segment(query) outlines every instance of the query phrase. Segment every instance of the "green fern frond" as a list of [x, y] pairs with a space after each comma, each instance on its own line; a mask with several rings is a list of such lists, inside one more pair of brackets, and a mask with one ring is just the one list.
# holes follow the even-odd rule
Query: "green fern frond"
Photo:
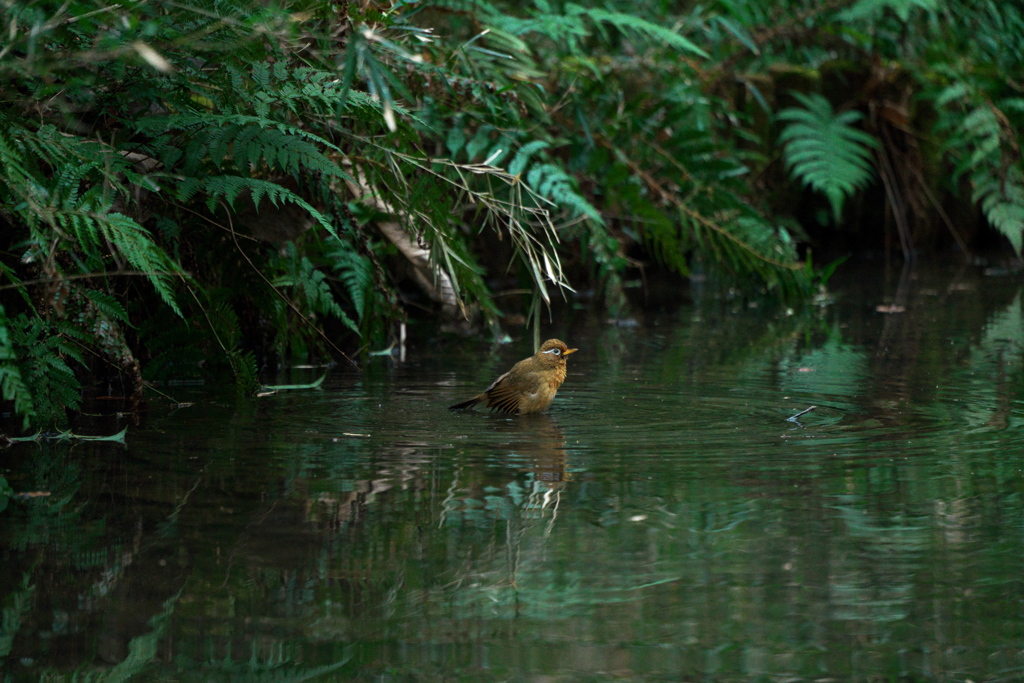
[[930, 12], [937, 10], [939, 6], [939, 0], [858, 0], [852, 6], [838, 14], [838, 18], [843, 21], [853, 21], [863, 19], [874, 19], [879, 17], [887, 10], [895, 13], [901, 21], [907, 21], [912, 9], [916, 8]]
[[[248, 170], [265, 162], [269, 170], [297, 175], [301, 172], [319, 173], [328, 176], [348, 178], [347, 174], [333, 161], [325, 156], [321, 149], [327, 149], [341, 155], [341, 150], [331, 142], [298, 126], [251, 115], [178, 114], [170, 116], [156, 116], [143, 118], [135, 123], [137, 131], [157, 136], [178, 132], [184, 135], [184, 169], [187, 175], [195, 175], [201, 162], [207, 159], [218, 168], [223, 167], [226, 161], [231, 160], [237, 170]], [[183, 144], [166, 138], [159, 142], [157, 154], [167, 166], [174, 166], [179, 159], [167, 156], [168, 148], [179, 149]]]
[[641, 224], [641, 231], [643, 242], [654, 257], [662, 264], [681, 274], [685, 275], [689, 273], [689, 265], [687, 261], [687, 255], [680, 238], [678, 225], [662, 211], [648, 202], [643, 202], [631, 205], [631, 212], [636, 214], [636, 218]]
[[209, 176], [199, 181], [178, 184], [178, 197], [184, 201], [186, 197], [194, 195], [200, 189], [206, 192], [207, 206], [211, 211], [215, 210], [221, 198], [232, 206], [242, 193], [248, 193], [254, 206], [258, 209], [262, 200], [267, 199], [276, 206], [286, 203], [292, 203], [303, 209], [334, 237], [338, 236], [334, 225], [326, 216], [315, 208], [304, 199], [290, 190], [272, 181], [249, 177], [225, 175], [221, 176]]
[[[169, 278], [180, 271], [147, 231], [132, 218], [111, 210], [114, 200], [111, 189], [123, 197], [130, 193], [118, 175], [127, 168], [126, 159], [113, 148], [94, 141], [61, 134], [52, 126], [42, 126], [37, 132], [13, 125], [7, 133], [10, 138], [0, 133], [0, 155], [4, 155], [4, 171], [14, 170], [27, 175], [13, 178], [8, 174], [7, 190], [22, 200], [14, 204], [21, 220], [32, 230], [43, 224], [60, 229], [80, 251], [79, 263], [101, 270], [105, 268], [108, 245], [125, 258], [133, 268], [144, 273], [159, 294], [171, 307], [177, 309]], [[37, 167], [17, 161], [30, 153], [47, 156], [37, 158]], [[55, 170], [38, 167], [41, 162]]]
[[1006, 98], [999, 101], [999, 108], [1004, 111], [1009, 111], [1016, 112], [1019, 114], [1024, 114], [1024, 97], [1013, 97], [1009, 98]]
[[302, 293], [300, 309], [333, 317], [340, 321], [347, 327], [358, 334], [358, 327], [337, 302], [331, 289], [325, 273], [316, 268], [315, 264], [307, 257], [298, 255], [293, 242], [285, 246], [285, 254], [288, 272], [273, 279], [272, 284], [276, 287], [291, 287], [297, 294]]
[[590, 35], [590, 30], [578, 15], [574, 16], [553, 13], [549, 11], [527, 18], [522, 18], [505, 14], [495, 14], [489, 17], [489, 23], [504, 32], [516, 37], [525, 36], [532, 33], [538, 34], [557, 44], [566, 46], [573, 52], [578, 51], [581, 40]]
[[135, 269], [144, 273], [162, 299], [176, 314], [181, 315], [172, 284], [172, 278], [181, 275], [180, 269], [154, 241], [148, 231], [131, 218], [118, 213], [108, 213], [98, 224], [103, 234], [126, 258]]
[[131, 266], [147, 278], [164, 301], [180, 315], [170, 278], [180, 274], [180, 269], [154, 241], [148, 231], [131, 218], [115, 212], [95, 212], [88, 207], [84, 210], [74, 207], [70, 209], [52, 208], [44, 211], [42, 215], [55, 225], [59, 226], [76, 238], [78, 244], [88, 249], [99, 248], [101, 237], [129, 262]]
[[[935, 103], [937, 107], [944, 107], [954, 102], [962, 100], [969, 96], [971, 92], [971, 88], [965, 81], [958, 81], [942, 89], [935, 98]], [[943, 123], [940, 121], [940, 128]]]
[[808, 95], [793, 93], [804, 108], [789, 108], [779, 113], [779, 119], [789, 122], [778, 138], [784, 146], [784, 156], [786, 164], [793, 176], [826, 196], [831, 204], [834, 220], [839, 221], [845, 199], [867, 186], [873, 175], [872, 149], [878, 146], [876, 139], [851, 125], [862, 118], [859, 112], [851, 111], [835, 114], [828, 100], [817, 94]]
[[342, 282], [355, 310], [358, 322], [362, 324], [366, 311], [366, 305], [374, 284], [374, 271], [370, 259], [355, 252], [348, 246], [337, 240], [337, 248], [328, 251], [326, 255], [332, 262], [332, 266]]
[[446, 147], [451, 159], [456, 159], [464, 148], [468, 139], [465, 132], [463, 125], [462, 117], [457, 116], [449, 129], [446, 141]]
[[26, 158], [16, 139], [11, 123], [4, 117], [0, 117], [0, 175], [6, 182], [5, 186], [0, 188], [0, 192], [16, 187], [21, 187], [29, 183], [32, 177]]
[[[240, 396], [254, 396], [259, 388], [257, 363], [254, 355], [241, 347], [242, 331], [238, 316], [229, 300], [235, 293], [225, 289], [201, 291], [190, 301], [188, 319], [173, 319], [168, 321], [166, 315], [150, 318], [140, 325], [139, 334], [152, 355], [145, 371], [146, 377], [163, 379], [194, 377], [209, 373], [212, 365], [230, 369], [234, 378], [236, 389]], [[205, 321], [205, 325], [193, 324], [196, 319]], [[200, 364], [206, 365], [201, 371]]]
[[[30, 317], [20, 313], [9, 325], [10, 340], [17, 359], [18, 373], [26, 386], [31, 387], [31, 413], [23, 413], [33, 423], [43, 427], [51, 428], [63, 426], [67, 421], [67, 409], [77, 409], [80, 404], [81, 385], [67, 361], [68, 357], [79, 363], [83, 362], [80, 349], [74, 345], [83, 338], [83, 333], [65, 321], [54, 321]], [[8, 371], [6, 379], [14, 375]]]
[[707, 53], [691, 41], [671, 30], [633, 14], [583, 6], [575, 3], [567, 3], [563, 13], [553, 12], [549, 5], [542, 5], [539, 12], [528, 18], [522, 18], [495, 11], [486, 12], [481, 3], [475, 10], [487, 14], [488, 23], [511, 37], [524, 36], [533, 33], [543, 36], [555, 44], [563, 45], [572, 53], [580, 52], [580, 43], [592, 34], [593, 30], [587, 24], [587, 19], [600, 30], [607, 25], [625, 33], [663, 45], [708, 58]]
[[226, 356], [235, 378], [236, 391], [240, 397], [255, 397], [261, 387], [258, 377], [258, 369], [255, 355], [250, 351], [245, 351], [235, 348], [226, 350]]
[[988, 222], [1007, 238], [1019, 255], [1024, 247], [1024, 175], [1019, 158], [1019, 137], [1007, 112], [1024, 111], [1024, 98], [1007, 98], [994, 102], [988, 101], [965, 85], [957, 84], [942, 90], [935, 100], [945, 105], [940, 111], [942, 117], [938, 127], [952, 132], [944, 145], [955, 161], [951, 179], [956, 182], [967, 173], [973, 187], [972, 200], [979, 204]]
[[545, 163], [532, 166], [526, 177], [527, 185], [531, 188], [541, 197], [548, 200], [555, 205], [567, 210], [573, 216], [584, 216], [596, 222], [601, 223], [603, 219], [599, 211], [578, 192], [576, 180], [560, 167], [551, 163]]
[[82, 292], [92, 303], [99, 313], [114, 321], [124, 324], [129, 324], [128, 314], [120, 302], [108, 293], [102, 291], [89, 289]]
[[974, 187], [972, 201], [979, 202], [986, 217], [991, 224], [1010, 241], [1017, 254], [1021, 254], [1024, 247], [1024, 174], [1019, 167], [1012, 167], [1004, 178], [996, 177], [985, 169], [978, 170], [972, 177]]
[[549, 143], [542, 140], [535, 140], [521, 147], [509, 165], [508, 170], [511, 175], [516, 176], [521, 174], [532, 156], [539, 151], [549, 147]]
[[610, 25], [621, 31], [639, 35], [652, 39], [658, 43], [707, 58], [708, 54], [691, 41], [671, 30], [632, 14], [596, 8], [589, 8], [571, 3], [566, 5], [565, 9], [567, 17], [586, 16], [596, 23]]
[[487, 125], [483, 125], [478, 128], [474, 136], [465, 145], [465, 149], [468, 161], [472, 162], [477, 159], [481, 152], [491, 144], [491, 136], [494, 131], [493, 126]]
[[21, 417], [23, 421], [23, 428], [27, 429], [35, 412], [32, 396], [22, 377], [21, 372], [16, 362], [17, 358], [11, 336], [11, 331], [8, 326], [8, 320], [4, 308], [0, 304], [0, 397], [6, 401], [11, 401], [14, 405], [14, 411], [16, 415]]
[[764, 218], [748, 210], [718, 223], [693, 214], [683, 216], [689, 232], [702, 246], [701, 252], [706, 258], [704, 265], [712, 270], [729, 274], [731, 280], [740, 277], [760, 280], [767, 291], [778, 290], [784, 298], [798, 299], [808, 293], [811, 284], [807, 272], [796, 259], [795, 244], [784, 227], [774, 225]]
[[969, 110], [961, 119], [946, 147], [949, 151], [957, 153], [959, 159], [954, 167], [952, 177], [954, 182], [958, 182], [964, 173], [972, 172], [983, 166], [997, 166], [1001, 164], [1002, 131], [994, 107], [987, 105], [982, 105]]

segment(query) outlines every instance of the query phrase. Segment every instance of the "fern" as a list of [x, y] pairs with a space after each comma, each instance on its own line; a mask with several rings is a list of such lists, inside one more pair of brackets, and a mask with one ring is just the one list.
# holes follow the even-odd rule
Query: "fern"
[[631, 14], [596, 8], [587, 8], [570, 2], [565, 9], [567, 18], [586, 17], [598, 24], [607, 24], [621, 31], [654, 40], [659, 44], [664, 45], [704, 57], [708, 57], [707, 53], [689, 40], [675, 32]]
[[303, 209], [333, 236], [338, 237], [335, 226], [325, 215], [315, 208], [307, 201], [292, 191], [272, 181], [240, 176], [208, 176], [200, 180], [196, 179], [194, 183], [182, 183], [178, 196], [185, 200], [200, 189], [205, 194], [207, 207], [212, 211], [216, 209], [219, 200], [223, 199], [233, 207], [236, 200], [244, 193], [248, 193], [254, 206], [258, 209], [262, 200], [267, 199], [277, 207], [285, 203], [292, 203]]
[[1000, 125], [996, 115], [991, 107], [983, 106], [974, 109], [965, 116], [958, 130], [960, 140], [954, 139], [950, 147], [961, 146], [968, 151], [954, 170], [954, 179], [958, 179], [963, 172], [977, 168], [988, 162], [994, 162], [998, 163], [1000, 155], [1001, 134]]
[[[279, 273], [270, 279], [278, 295], [264, 305], [265, 312], [273, 311], [274, 326], [277, 332], [274, 342], [274, 349], [285, 358], [303, 359], [312, 352], [323, 348], [323, 336], [317, 329], [333, 320], [339, 322], [348, 330], [360, 335], [360, 328], [337, 299], [334, 284], [321, 267], [322, 257], [312, 258], [304, 256], [296, 244], [288, 242], [268, 263], [268, 267]], [[336, 267], [332, 251], [329, 247], [325, 255], [329, 265]], [[333, 245], [341, 242], [332, 236], [326, 243]]]
[[106, 292], [95, 290], [85, 290], [83, 293], [92, 303], [101, 315], [112, 320], [122, 324], [128, 324], [129, 321], [127, 312], [118, 300]]
[[954, 182], [966, 173], [973, 187], [972, 200], [979, 204], [988, 222], [1008, 239], [1019, 256], [1024, 249], [1024, 168], [1016, 151], [1019, 147], [1019, 137], [1008, 123], [1010, 119], [1008, 112], [1024, 112], [1024, 98], [1007, 98], [995, 103], [973, 104], [981, 99], [980, 94], [960, 82], [942, 90], [935, 99], [937, 103], [943, 105], [940, 127], [952, 131], [945, 150], [957, 159], [953, 171]]
[[367, 303], [370, 299], [374, 282], [374, 274], [370, 259], [355, 252], [347, 245], [336, 239], [334, 243], [335, 247], [327, 252], [327, 256], [332, 265], [333, 270], [338, 274], [352, 303], [358, 322], [363, 323], [367, 310]]
[[261, 387], [258, 377], [258, 369], [255, 356], [251, 351], [246, 351], [236, 348], [226, 349], [226, 356], [234, 376], [236, 391], [240, 397], [254, 398]]
[[358, 328], [336, 301], [325, 273], [317, 269], [309, 258], [298, 255], [293, 244], [287, 244], [286, 251], [289, 272], [274, 279], [272, 283], [275, 287], [289, 287], [302, 296], [302, 309], [336, 318], [353, 331], [358, 333]]
[[931, 12], [938, 9], [939, 4], [938, 0], [858, 0], [851, 7], [839, 13], [838, 18], [844, 21], [852, 21], [879, 17], [886, 10], [894, 12], [903, 21], [908, 20], [911, 10], [916, 8]]
[[[351, 89], [335, 70], [326, 70], [303, 66], [292, 69], [282, 62], [277, 62], [272, 65], [262, 62], [254, 65], [251, 73], [253, 82], [259, 87], [259, 96], [255, 101], [257, 116], [268, 119], [274, 111], [274, 105], [282, 106], [296, 115], [307, 112], [311, 109], [322, 115], [335, 117], [343, 113], [377, 117], [384, 115], [385, 103], [367, 93]], [[385, 105], [395, 115], [418, 125], [426, 125], [413, 111], [392, 100]], [[360, 34], [350, 45], [351, 52], [358, 60], [359, 52], [366, 49], [365, 42]], [[232, 69], [234, 86], [238, 90], [243, 91], [247, 89], [244, 75]], [[389, 80], [379, 70], [372, 80]], [[391, 42], [387, 48], [394, 50], [397, 46]], [[378, 62], [374, 60], [374, 68], [380, 69]], [[410, 57], [398, 48], [403, 57]]]
[[526, 19], [503, 14], [485, 3], [478, 3], [474, 9], [487, 13], [491, 24], [514, 36], [522, 36], [532, 33], [539, 34], [556, 43], [564, 45], [572, 52], [581, 52], [581, 42], [594, 33], [585, 20], [589, 20], [599, 32], [604, 24], [628, 34], [690, 53], [706, 57], [706, 53], [691, 41], [675, 32], [633, 14], [588, 7], [573, 3], [566, 3], [564, 13], [552, 12], [547, 3], [538, 5], [541, 11]]
[[[249, 194], [257, 209], [264, 197], [278, 207], [283, 203], [292, 203], [302, 208], [330, 234], [336, 235], [336, 228], [328, 218], [305, 199], [277, 183], [250, 175], [264, 166], [267, 173], [285, 173], [297, 178], [309, 174], [321, 174], [328, 177], [350, 178], [336, 163], [324, 155], [317, 146], [340, 152], [336, 146], [324, 139], [295, 126], [245, 115], [205, 116], [189, 114], [166, 117], [151, 117], [136, 123], [139, 131], [159, 134], [152, 144], [152, 154], [162, 159], [167, 172], [180, 165], [185, 176], [168, 181], [176, 185], [175, 193], [179, 201], [187, 202], [202, 193], [211, 212], [223, 198], [231, 206], [242, 193]], [[231, 168], [239, 175], [213, 174], [199, 171], [203, 163], [210, 163], [219, 170]], [[184, 136], [180, 140], [169, 134], [179, 131]]]
[[172, 277], [182, 273], [177, 265], [156, 245], [148, 231], [131, 218], [118, 213], [106, 213], [98, 223], [101, 232], [127, 259], [132, 266], [146, 276], [162, 299], [176, 314], [181, 315], [171, 282]]
[[535, 140], [523, 146], [517, 153], [508, 166], [508, 170], [511, 175], [516, 176], [521, 175], [531, 157], [536, 153], [548, 147], [549, 143], [543, 140]]
[[100, 237], [115, 248], [139, 274], [147, 277], [159, 295], [175, 312], [180, 314], [171, 282], [172, 277], [180, 272], [177, 267], [155, 243], [148, 231], [131, 218], [119, 213], [100, 210], [96, 211], [87, 206], [65, 208], [46, 208], [40, 214], [52, 224], [62, 228], [77, 239], [77, 243], [91, 253], [93, 265], [99, 266], [102, 258], [94, 251], [101, 247]]
[[[475, 160], [480, 154], [484, 150], [491, 144], [490, 138], [494, 130], [493, 126], [488, 125], [484, 125], [479, 127], [473, 138], [466, 142], [465, 148], [468, 160], [471, 161]], [[493, 153], [486, 156], [492, 159]], [[451, 147], [451, 135], [449, 138], [449, 144]]]
[[822, 95], [794, 93], [794, 97], [802, 104], [804, 108], [789, 108], [779, 113], [778, 118], [789, 123], [779, 136], [779, 141], [784, 144], [784, 159], [793, 176], [826, 196], [831, 205], [834, 221], [839, 222], [845, 200], [868, 185], [872, 177], [872, 149], [877, 147], [876, 139], [851, 125], [862, 118], [859, 112], [851, 111], [835, 114], [829, 102]]
[[80, 404], [81, 385], [68, 361], [84, 366], [84, 361], [76, 342], [85, 340], [83, 333], [64, 321], [48, 321], [21, 314], [12, 320], [9, 328], [12, 345], [17, 358], [18, 372], [31, 389], [31, 412], [21, 413], [34, 423], [44, 427], [55, 428], [66, 426], [68, 418], [67, 409], [76, 410]]
[[[167, 321], [166, 313], [152, 317], [139, 326], [139, 334], [152, 356], [145, 370], [146, 379], [178, 380], [196, 378], [212, 372], [230, 370], [233, 376], [236, 390], [240, 396], [253, 397], [259, 388], [257, 359], [252, 352], [242, 347], [243, 333], [239, 317], [229, 302], [232, 292], [222, 289], [197, 294], [186, 308], [188, 316]], [[197, 324], [201, 320], [206, 324]]]
[[774, 223], [747, 207], [740, 206], [733, 215], [723, 215], [714, 220], [690, 211], [684, 211], [680, 219], [687, 228], [687, 243], [698, 243], [702, 267], [728, 281], [760, 281], [765, 291], [777, 293], [784, 300], [798, 300], [806, 296], [811, 288], [811, 280], [807, 271], [797, 260], [796, 245], [787, 227]]
[[981, 168], [972, 175], [972, 181], [974, 188], [972, 197], [974, 201], [979, 202], [989, 222], [1009, 240], [1019, 256], [1024, 248], [1024, 174], [1019, 167], [1012, 167], [1003, 178], [995, 176], [987, 169]]
[[545, 163], [532, 166], [525, 179], [527, 184], [540, 196], [563, 209], [567, 209], [572, 216], [583, 216], [599, 223], [603, 220], [599, 211], [582, 196], [578, 193], [576, 180], [559, 166], [551, 163]]
[[[335, 162], [325, 156], [321, 147], [340, 154], [341, 149], [327, 140], [297, 126], [263, 117], [239, 114], [213, 116], [209, 114], [181, 114], [172, 116], [154, 116], [141, 119], [134, 124], [138, 131], [158, 137], [153, 146], [158, 153], [171, 153], [184, 147], [188, 150], [185, 160], [184, 171], [192, 176], [206, 158], [216, 167], [221, 169], [227, 161], [232, 161], [236, 169], [249, 169], [265, 163], [269, 170], [296, 175], [301, 172], [316, 173], [343, 178], [348, 177]], [[177, 157], [173, 155], [164, 162], [169, 166], [178, 165]], [[183, 137], [178, 141], [167, 136], [176, 131]]]
[[[5, 144], [0, 143], [4, 171], [10, 181], [6, 190], [21, 201], [13, 202], [21, 219], [33, 230], [39, 231], [43, 225], [59, 228], [73, 243], [63, 245], [79, 250], [85, 264], [98, 269], [105, 269], [105, 250], [108, 245], [145, 276], [171, 308], [177, 310], [170, 278], [181, 271], [154, 242], [150, 233], [133, 219], [113, 210], [113, 197], [108, 193], [111, 188], [121, 193], [128, 194], [116, 172], [126, 170], [126, 161], [113, 149], [95, 142], [59, 134], [53, 126], [44, 126], [35, 132], [13, 125]], [[50, 175], [38, 164], [42, 161], [59, 169]], [[37, 155], [35, 164], [27, 163], [28, 153]]]
[[13, 402], [15, 413], [23, 418], [23, 429], [27, 429], [35, 412], [32, 396], [22, 377], [21, 371], [18, 367], [14, 344], [4, 308], [0, 304], [0, 396], [3, 400]]

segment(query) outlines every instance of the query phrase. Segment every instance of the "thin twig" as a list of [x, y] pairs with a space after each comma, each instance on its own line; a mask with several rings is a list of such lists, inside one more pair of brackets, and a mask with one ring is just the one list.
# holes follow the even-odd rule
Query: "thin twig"
[[175, 404], [179, 406], [182, 402], [178, 401], [173, 397], [168, 394], [157, 389], [153, 386], [144, 382], [143, 383], [143, 389], [147, 389], [156, 393]]
[[788, 418], [787, 417], [787, 421], [796, 421], [800, 417], [816, 409], [817, 406], [813, 405], [804, 410]]

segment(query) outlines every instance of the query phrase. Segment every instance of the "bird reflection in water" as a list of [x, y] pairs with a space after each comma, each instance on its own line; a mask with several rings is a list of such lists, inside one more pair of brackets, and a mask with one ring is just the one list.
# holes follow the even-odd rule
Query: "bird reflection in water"
[[543, 517], [547, 511], [551, 515], [546, 533], [550, 533], [556, 520], [562, 491], [571, 477], [567, 470], [567, 457], [564, 434], [559, 424], [547, 414], [532, 414], [501, 422], [496, 431], [509, 436], [510, 440], [507, 446], [510, 460], [526, 461], [526, 469], [534, 475], [524, 510], [529, 516]]

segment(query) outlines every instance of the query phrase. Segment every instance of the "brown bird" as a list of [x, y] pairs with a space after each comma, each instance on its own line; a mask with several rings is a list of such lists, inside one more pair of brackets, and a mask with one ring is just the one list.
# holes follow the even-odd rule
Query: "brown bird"
[[512, 369], [499, 377], [483, 393], [449, 407], [453, 410], [465, 409], [483, 402], [489, 409], [512, 414], [528, 414], [542, 412], [548, 408], [566, 376], [566, 356], [578, 350], [568, 348], [566, 344], [554, 338], [544, 342], [536, 354], [515, 364]]

